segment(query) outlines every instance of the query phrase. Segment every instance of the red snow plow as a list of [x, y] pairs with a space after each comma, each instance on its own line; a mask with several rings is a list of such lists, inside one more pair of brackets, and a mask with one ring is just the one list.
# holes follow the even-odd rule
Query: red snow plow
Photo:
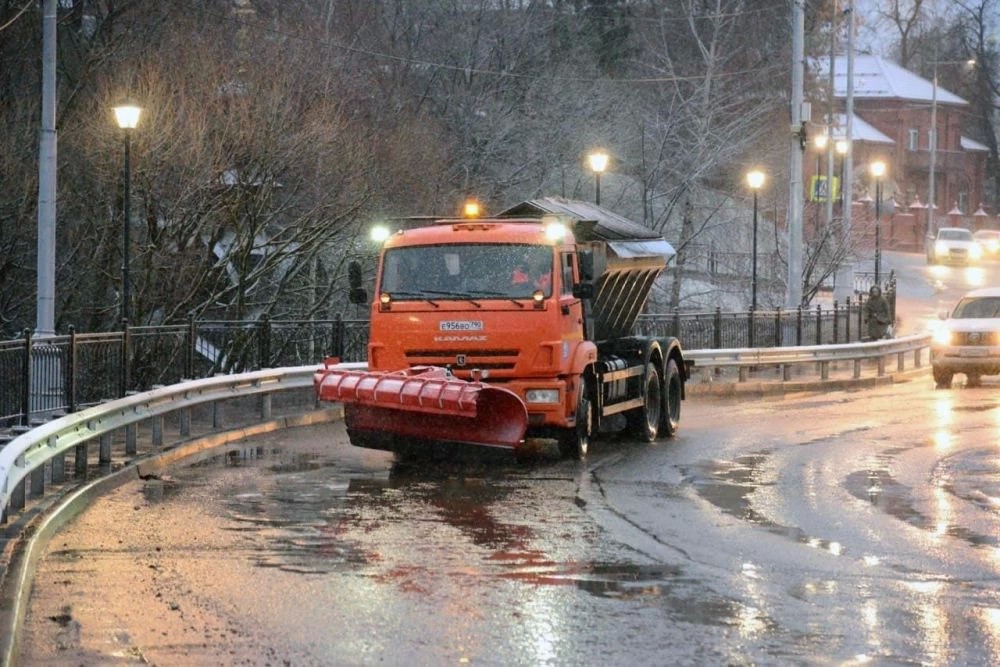
[[527, 410], [520, 398], [511, 391], [476, 381], [467, 381], [456, 378], [445, 368], [424, 366], [390, 372], [371, 372], [339, 368], [334, 360], [326, 360], [325, 367], [314, 375], [315, 392], [320, 400], [345, 403], [345, 421], [352, 443], [359, 446], [392, 451], [398, 449], [396, 437], [516, 449], [523, 440], [527, 424]]

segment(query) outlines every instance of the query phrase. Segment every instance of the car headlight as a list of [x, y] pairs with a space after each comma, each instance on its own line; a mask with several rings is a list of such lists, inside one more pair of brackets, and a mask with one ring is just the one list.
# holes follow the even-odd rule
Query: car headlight
[[948, 248], [947, 244], [941, 241], [937, 241], [934, 246], [935, 254], [948, 254]]
[[990, 239], [987, 243], [987, 249], [992, 253], [996, 253], [999, 248], [1000, 250], [1000, 241], [994, 239]]
[[940, 327], [933, 332], [932, 339], [935, 344], [941, 346], [947, 346], [951, 345], [952, 339], [952, 333], [947, 327]]
[[559, 389], [530, 389], [525, 392], [525, 398], [527, 403], [557, 403], [559, 400]]
[[982, 248], [977, 244], [970, 246], [970, 257], [977, 260], [982, 257]]

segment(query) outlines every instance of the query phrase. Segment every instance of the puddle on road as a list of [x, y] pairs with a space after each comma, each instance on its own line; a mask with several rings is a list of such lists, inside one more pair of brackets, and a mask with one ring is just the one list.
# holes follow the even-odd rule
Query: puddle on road
[[[335, 573], [355, 574], [395, 586], [405, 594], [428, 594], [441, 585], [440, 577], [473, 577], [513, 581], [528, 586], [569, 586], [594, 597], [659, 608], [679, 622], [734, 628], [744, 634], [765, 631], [776, 624], [758, 609], [710, 590], [702, 582], [684, 576], [680, 566], [567, 560], [588, 550], [583, 542], [599, 539], [587, 525], [569, 527], [543, 510], [552, 497], [533, 497], [537, 475], [516, 466], [395, 465], [390, 472], [351, 472], [319, 454], [255, 448], [235, 451], [200, 464], [260, 470], [259, 474], [235, 472], [217, 492], [229, 530], [248, 534], [252, 561], [260, 567], [313, 576]], [[715, 469], [718, 479], [705, 485], [705, 494], [733, 510], [762, 522], [747, 509], [746, 497], [759, 483], [759, 470], [768, 456], [745, 458], [727, 470]], [[150, 479], [143, 492], [160, 501], [183, 487], [201, 483]], [[422, 545], [418, 536], [440, 536], [441, 544]], [[553, 522], [540, 524], [531, 516], [539, 512]], [[449, 530], [435, 531], [432, 523], [441, 523]], [[570, 492], [564, 502], [572, 504]]]
[[571, 586], [599, 598], [639, 602], [662, 609], [672, 618], [680, 622], [711, 626], [736, 627], [745, 635], [777, 629], [777, 624], [760, 610], [733, 599], [720, 596], [706, 590], [702, 582], [683, 576], [681, 568], [675, 565], [643, 565], [624, 563], [590, 563], [569, 567], [528, 568], [500, 574], [501, 578], [539, 586]]
[[[922, 530], [939, 534], [943, 534], [963, 540], [973, 546], [998, 546], [1000, 542], [997, 537], [984, 535], [950, 523], [944, 524], [922, 512], [916, 507], [912, 488], [900, 483], [894, 479], [890, 471], [891, 464], [896, 455], [907, 450], [903, 448], [895, 448], [873, 458], [874, 465], [868, 469], [849, 473], [844, 482], [844, 488], [854, 497], [872, 504], [882, 512]], [[949, 496], [964, 497], [955, 493], [951, 484], [941, 484], [938, 489]]]
[[148, 503], [153, 504], [159, 503], [179, 493], [185, 487], [171, 477], [164, 475], [162, 476], [151, 476], [144, 478], [141, 492], [144, 498]]
[[700, 496], [729, 515], [764, 528], [772, 533], [812, 547], [822, 549], [834, 555], [844, 555], [844, 550], [840, 543], [808, 535], [799, 527], [782, 525], [763, 516], [752, 507], [751, 497], [759, 488], [773, 485], [764, 479], [764, 468], [770, 456], [769, 451], [738, 457], [732, 461], [708, 461], [681, 470], [686, 482], [691, 483]]
[[986, 412], [997, 409], [998, 405], [962, 405], [960, 406], [951, 406], [951, 412]]
[[[757, 489], [771, 484], [764, 479], [764, 467], [768, 458], [767, 451], [757, 454], [739, 457], [733, 461], [711, 461], [683, 470], [686, 480], [692, 484], [700, 496], [731, 516], [763, 527], [773, 533], [784, 536], [797, 542], [828, 551], [835, 555], [844, 555], [846, 551], [840, 543], [809, 536], [799, 527], [781, 525], [764, 517], [752, 507], [751, 497]], [[965, 541], [974, 546], [998, 546], [1000, 541], [997, 537], [981, 534], [953, 524], [944, 525], [919, 511], [914, 503], [912, 489], [896, 481], [889, 472], [892, 461], [908, 448], [893, 448], [873, 457], [871, 468], [848, 474], [843, 485], [852, 496], [871, 503], [887, 514], [923, 530], [945, 534]], [[965, 496], [956, 494], [951, 485], [942, 485], [939, 490], [950, 495]], [[964, 480], [966, 476], [958, 471], [953, 477]], [[975, 492], [965, 492], [969, 496], [975, 498]]]

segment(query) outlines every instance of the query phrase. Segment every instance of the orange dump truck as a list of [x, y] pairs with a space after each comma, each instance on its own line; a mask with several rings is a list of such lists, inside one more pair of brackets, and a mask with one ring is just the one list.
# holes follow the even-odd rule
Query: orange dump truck
[[[346, 370], [331, 362], [315, 374], [318, 399], [344, 403], [346, 427], [353, 445], [405, 453], [437, 441], [506, 448], [516, 452], [528, 437], [555, 438], [564, 457], [584, 458], [592, 436], [617, 424], [626, 427], [634, 437], [649, 441], [671, 435], [677, 430], [688, 371], [677, 339], [637, 336], [630, 333], [652, 285], [674, 251], [662, 237], [635, 223], [589, 203], [555, 198], [528, 201], [491, 218], [441, 220], [391, 234], [381, 249], [371, 309], [368, 366], [366, 371]], [[367, 294], [355, 283], [351, 300], [367, 302]]]

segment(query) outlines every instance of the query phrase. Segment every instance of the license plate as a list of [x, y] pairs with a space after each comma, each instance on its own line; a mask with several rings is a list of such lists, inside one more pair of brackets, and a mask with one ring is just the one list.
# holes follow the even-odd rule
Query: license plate
[[440, 321], [440, 331], [480, 331], [484, 329], [483, 321], [461, 320], [459, 321]]
[[988, 350], [984, 349], [964, 349], [960, 350], [960, 357], [983, 357], [987, 356]]

